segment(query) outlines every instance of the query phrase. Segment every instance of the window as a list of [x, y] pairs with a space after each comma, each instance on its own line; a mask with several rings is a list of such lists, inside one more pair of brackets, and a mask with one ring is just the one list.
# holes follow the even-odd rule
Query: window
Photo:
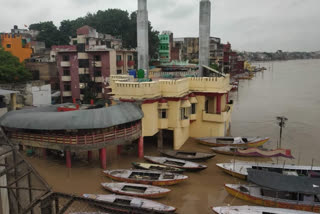
[[101, 71], [102, 70], [96, 69], [94, 72], [94, 77], [101, 77], [102, 76]]
[[96, 84], [96, 89], [97, 93], [102, 93], [102, 86], [103, 85], [99, 84], [97, 86]]
[[70, 76], [70, 70], [68, 69], [64, 69], [63, 72], [63, 76]]
[[90, 75], [88, 74], [81, 74], [80, 76], [79, 74], [79, 79], [80, 83], [85, 83], [90, 82]]
[[85, 52], [85, 44], [77, 44], [77, 51], [83, 53], [81, 52]]
[[32, 79], [35, 80], [40, 80], [40, 74], [39, 70], [33, 70], [31, 71], [32, 75]]
[[99, 55], [95, 55], [94, 58], [95, 61], [101, 61], [101, 56]]
[[121, 61], [122, 60], [122, 56], [121, 55], [117, 55], [116, 58], [117, 61]]
[[79, 68], [88, 68], [89, 66], [89, 60], [87, 59], [80, 59], [78, 60], [79, 62]]
[[196, 103], [192, 103], [191, 106], [191, 114], [196, 114]]
[[77, 40], [73, 40], [73, 45], [77, 45]]
[[64, 91], [71, 91], [71, 85], [69, 84], [65, 84], [64, 87]]
[[167, 119], [167, 110], [165, 109], [160, 109], [159, 112], [159, 118], [162, 119]]
[[11, 48], [11, 44], [7, 44], [6, 47], [7, 48]]
[[128, 61], [132, 61], [133, 59], [132, 55], [128, 55]]
[[181, 108], [180, 115], [181, 120], [187, 120], [189, 117], [189, 113], [188, 108]]
[[117, 74], [122, 74], [122, 70], [117, 70]]
[[70, 60], [70, 56], [68, 55], [63, 55], [62, 57], [62, 61], [69, 61]]

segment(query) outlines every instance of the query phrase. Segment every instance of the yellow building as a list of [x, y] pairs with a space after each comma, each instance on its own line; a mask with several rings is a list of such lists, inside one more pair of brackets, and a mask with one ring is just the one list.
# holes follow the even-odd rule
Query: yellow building
[[4, 50], [13, 53], [11, 54], [19, 58], [20, 62], [22, 62], [26, 59], [30, 58], [32, 53], [32, 50], [30, 46], [30, 43], [27, 43], [27, 40], [22, 38], [22, 36], [21, 35], [7, 34], [1, 34], [0, 41], [1, 45], [4, 49]]
[[174, 149], [178, 149], [191, 137], [225, 136], [230, 126], [232, 109], [233, 105], [228, 102], [228, 94], [231, 89], [230, 82], [230, 76], [222, 77], [196, 77], [184, 78], [176, 80], [161, 80], [157, 81], [140, 83], [132, 81], [129, 76], [123, 75], [114, 75], [110, 77], [110, 86], [112, 90], [113, 99], [116, 101], [129, 102], [134, 102], [140, 104], [144, 114], [142, 121], [142, 134], [144, 137], [156, 135], [160, 131], [165, 129], [173, 131]]

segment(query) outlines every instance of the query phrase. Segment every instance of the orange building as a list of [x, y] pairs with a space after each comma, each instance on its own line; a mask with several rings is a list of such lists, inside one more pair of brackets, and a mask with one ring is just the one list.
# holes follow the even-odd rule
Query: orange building
[[7, 34], [1, 34], [1, 38], [0, 41], [1, 45], [4, 49], [6, 51], [10, 52], [15, 56], [19, 58], [20, 62], [22, 62], [26, 59], [30, 58], [32, 53], [32, 50], [30, 46], [30, 42], [29, 44], [26, 39], [22, 38], [22, 36], [21, 35]]

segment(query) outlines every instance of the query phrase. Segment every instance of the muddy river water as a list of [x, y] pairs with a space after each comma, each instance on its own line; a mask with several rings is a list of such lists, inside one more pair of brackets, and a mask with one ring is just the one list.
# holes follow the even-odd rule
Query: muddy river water
[[[320, 165], [320, 158], [319, 154], [320, 148], [319, 136], [320, 132], [320, 60], [299, 60], [293, 61], [266, 63], [259, 65], [267, 67], [267, 71], [257, 73], [253, 80], [241, 80], [238, 92], [232, 92], [229, 98], [234, 100], [234, 110], [232, 116], [232, 125], [230, 135], [235, 136], [270, 136], [272, 141], [265, 146], [274, 149], [279, 138], [279, 128], [276, 123], [276, 116], [285, 116], [289, 119], [283, 134], [282, 147], [291, 149], [295, 158], [292, 162], [284, 159], [276, 159], [272, 161], [306, 164], [310, 165], [314, 158], [314, 165]], [[184, 174], [190, 176], [188, 180], [175, 186], [169, 187], [172, 191], [167, 197], [156, 201], [169, 205], [177, 207], [177, 212], [186, 214], [205, 213], [212, 213], [210, 207], [214, 206], [239, 205], [249, 204], [228, 195], [224, 188], [224, 183], [236, 183], [243, 182], [220, 171], [214, 164], [233, 161], [233, 157], [217, 155], [214, 159], [207, 161], [208, 168], [204, 171]], [[95, 161], [89, 164], [84, 160], [73, 161], [73, 169], [67, 169], [63, 160], [59, 160], [51, 158], [44, 160], [38, 157], [27, 158], [51, 186], [56, 191], [79, 195], [87, 193], [109, 194], [101, 187], [100, 182], [112, 182], [104, 176], [97, 160], [97, 154], [95, 154]], [[107, 169], [131, 168], [131, 161], [139, 161], [135, 152], [125, 150], [121, 156], [116, 156], [116, 148], [109, 148]], [[210, 148], [189, 140], [182, 149], [210, 152]], [[155, 143], [145, 142], [145, 151], [146, 155], [157, 155]], [[252, 159], [236, 158], [236, 160], [271, 161], [271, 159]]]

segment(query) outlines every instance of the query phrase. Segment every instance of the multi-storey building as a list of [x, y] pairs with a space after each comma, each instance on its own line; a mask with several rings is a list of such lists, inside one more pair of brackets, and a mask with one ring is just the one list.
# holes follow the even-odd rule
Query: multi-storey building
[[19, 58], [20, 62], [22, 62], [26, 59], [30, 58], [32, 53], [32, 48], [31, 50], [30, 42], [21, 35], [19, 34], [0, 34], [0, 43], [4, 50], [9, 52], [13, 55]]
[[88, 26], [85, 26], [77, 30], [77, 38], [73, 38], [71, 42], [75, 45], [59, 46], [53, 46], [51, 54], [57, 63], [60, 82], [61, 100], [64, 102], [75, 100], [84, 100], [88, 96], [107, 99], [109, 96], [109, 76], [117, 74], [127, 74], [129, 69], [133, 69], [135, 64], [134, 57], [135, 50], [128, 50], [122, 49], [122, 42], [118, 39], [114, 38], [109, 35], [105, 35], [97, 33], [96, 30]]
[[173, 136], [173, 145], [174, 149], [179, 149], [186, 141], [190, 137], [225, 136], [230, 126], [233, 103], [229, 101], [228, 95], [231, 88], [229, 75], [218, 77], [193, 77], [174, 80], [161, 79], [157, 81], [143, 83], [128, 81], [129, 77], [116, 75], [111, 77], [111, 84], [113, 99], [124, 102], [137, 103], [141, 104], [142, 111], [144, 112], [144, 117], [142, 120], [142, 136], [146, 137], [158, 135], [161, 142], [162, 136], [162, 131], [171, 132]]

